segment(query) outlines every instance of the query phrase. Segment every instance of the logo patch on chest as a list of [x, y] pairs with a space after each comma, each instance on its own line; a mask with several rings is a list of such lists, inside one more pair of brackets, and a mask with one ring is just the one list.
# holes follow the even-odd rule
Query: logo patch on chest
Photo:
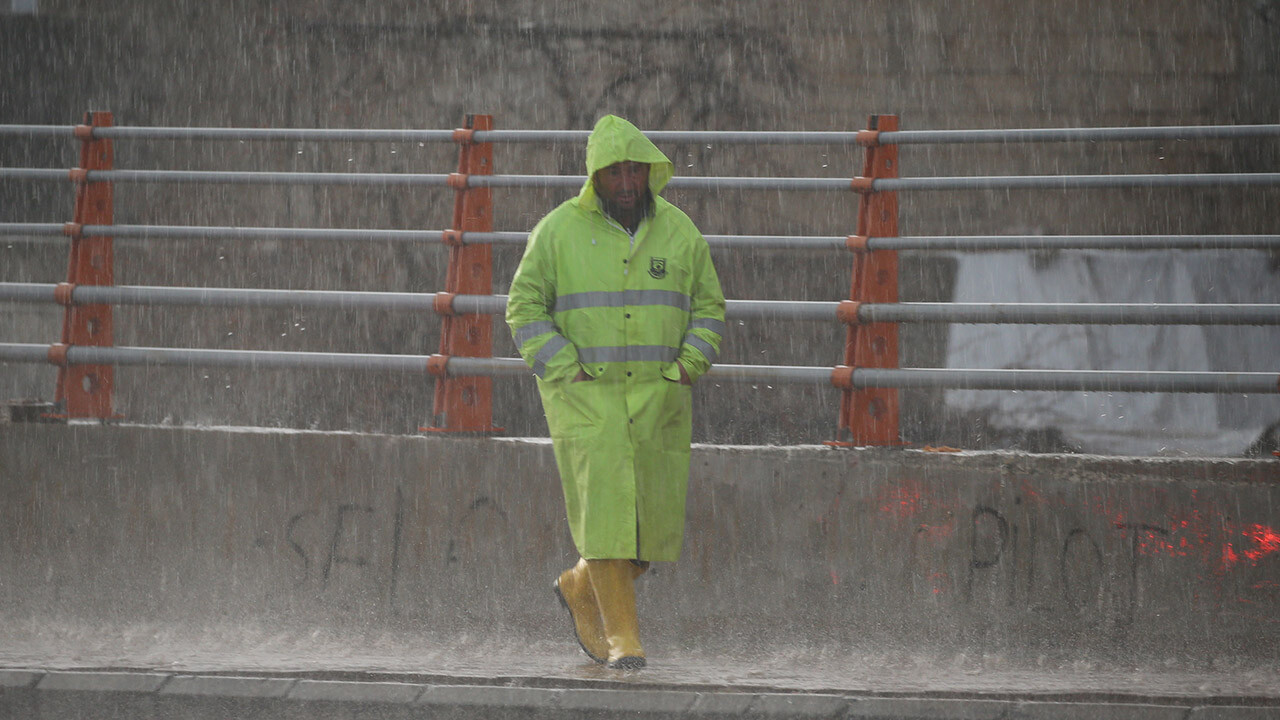
[[651, 257], [649, 265], [649, 275], [655, 279], [661, 279], [665, 278], [667, 273], [666, 268], [666, 258], [658, 257]]

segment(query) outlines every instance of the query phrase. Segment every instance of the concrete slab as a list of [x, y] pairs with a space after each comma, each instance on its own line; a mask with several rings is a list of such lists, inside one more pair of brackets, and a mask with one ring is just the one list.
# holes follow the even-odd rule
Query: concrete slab
[[13, 669], [6, 669], [0, 668], [0, 688], [32, 688], [45, 675], [44, 671], [35, 670]]
[[559, 709], [565, 711], [603, 712], [607, 711], [645, 713], [680, 716], [690, 712], [698, 697], [697, 693], [680, 691], [636, 690], [622, 689], [610, 690], [577, 689], [560, 693]]
[[694, 703], [689, 710], [690, 715], [703, 716], [721, 716], [742, 717], [748, 712], [755, 700], [755, 695], [743, 692], [699, 692]]
[[44, 674], [36, 686], [39, 690], [48, 691], [132, 692], [137, 693], [151, 693], [157, 691], [170, 679], [170, 675], [150, 673], [124, 672], [77, 672], [51, 671]]
[[1188, 710], [1186, 706], [1136, 704], [1045, 702], [1019, 702], [1011, 708], [1007, 716], [1011, 720], [1097, 720], [1101, 718], [1120, 720], [1185, 720]]
[[747, 712], [748, 717], [773, 718], [834, 718], [843, 716], [849, 705], [849, 700], [843, 696], [820, 694], [787, 694], [767, 693], [757, 695]]
[[203, 695], [234, 698], [281, 698], [286, 697], [297, 682], [295, 679], [247, 677], [203, 676], [178, 675], [174, 677], [158, 691], [163, 695]]
[[428, 685], [393, 682], [367, 682], [314, 680], [302, 679], [292, 686], [286, 695], [290, 700], [371, 703], [393, 703], [402, 704], [415, 702], [427, 689]]
[[1187, 714], [1187, 720], [1274, 720], [1280, 717], [1280, 708], [1272, 707], [1216, 706], [1218, 707], [1195, 707]]
[[25, 670], [6, 673], [16, 686], [0, 688], [0, 716], [51, 718], [109, 712], [146, 716], [204, 718], [229, 713], [250, 720], [280, 717], [343, 720], [378, 713], [387, 717], [413, 717], [417, 707], [442, 717], [471, 717], [477, 713], [501, 718], [611, 718], [623, 714], [645, 718], [732, 717], [759, 718], [857, 718], [861, 720], [1187, 720], [1259, 720], [1280, 717], [1280, 698], [1270, 705], [1206, 704], [1198, 700], [1147, 702], [1137, 696], [1124, 703], [1083, 700], [1032, 701], [1001, 693], [974, 697], [876, 697], [807, 692], [782, 693], [744, 692], [730, 688], [691, 690], [639, 685], [637, 678], [570, 682], [542, 679], [549, 687], [481, 685], [436, 676], [431, 683], [389, 681], [372, 676], [338, 681], [306, 677], [237, 677], [118, 672], [51, 672], [52, 681], [17, 687], [18, 682], [40, 671]]
[[952, 720], [1005, 720], [1013, 703], [1006, 701], [970, 699], [869, 698], [854, 698], [845, 712], [845, 718], [872, 720], [886, 719], [905, 720], [944, 718]]
[[522, 688], [476, 685], [432, 685], [417, 699], [417, 704], [441, 707], [458, 707], [521, 708], [531, 710], [553, 710], [559, 707], [562, 695], [562, 690], [535, 688]]

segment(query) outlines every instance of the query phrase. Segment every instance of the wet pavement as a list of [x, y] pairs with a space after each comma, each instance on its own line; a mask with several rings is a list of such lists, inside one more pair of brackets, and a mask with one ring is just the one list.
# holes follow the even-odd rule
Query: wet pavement
[[649, 667], [635, 672], [612, 671], [588, 660], [568, 637], [564, 642], [498, 643], [464, 635], [444, 641], [393, 634], [342, 636], [321, 628], [309, 636], [213, 630], [203, 633], [190, 629], [132, 626], [126, 628], [41, 631], [20, 637], [8, 636], [0, 646], [0, 667], [51, 670], [101, 670], [206, 675], [233, 675], [536, 688], [583, 688], [677, 690], [695, 692], [828, 694], [867, 697], [912, 697], [1093, 702], [1199, 702], [1274, 706], [1280, 714], [1280, 673], [1273, 667], [1218, 666], [1194, 668], [1170, 661], [1128, 665], [1086, 661], [1054, 665], [1017, 662], [996, 655], [929, 657], [906, 653], [858, 654], [829, 649], [805, 649], [731, 653], [648, 647]]

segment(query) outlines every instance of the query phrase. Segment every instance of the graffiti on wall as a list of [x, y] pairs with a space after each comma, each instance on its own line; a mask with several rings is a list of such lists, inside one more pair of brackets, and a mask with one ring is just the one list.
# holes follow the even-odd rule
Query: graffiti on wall
[[361, 502], [333, 502], [291, 514], [283, 523], [282, 536], [285, 552], [292, 563], [295, 588], [309, 588], [323, 592], [343, 583], [361, 583], [385, 593], [386, 603], [395, 608], [406, 561], [448, 566], [464, 562], [476, 553], [476, 546], [492, 536], [492, 524], [507, 524], [507, 513], [492, 497], [478, 494], [454, 519], [437, 548], [410, 547], [409, 538], [417, 516], [402, 487], [397, 486], [389, 508]]
[[[1049, 494], [1029, 480], [1016, 481], [978, 500], [962, 500], [951, 490], [908, 478], [887, 484], [867, 498], [864, 508], [875, 520], [872, 532], [901, 539], [892, 545], [906, 553], [909, 577], [897, 578], [921, 596], [1052, 616], [1068, 613], [1077, 616], [1109, 617], [1118, 629], [1130, 625], [1145, 612], [1158, 613], [1162, 603], [1193, 603], [1196, 607], [1265, 616], [1280, 605], [1280, 534], [1271, 524], [1244, 519], [1216, 507], [1193, 488], [1186, 497], [1171, 500], [1164, 491], [1120, 486], [1096, 487], [1087, 492]], [[819, 522], [825, 533], [836, 531], [830, 520], [842, 501], [837, 496]], [[842, 573], [837, 563], [828, 568], [833, 583], [839, 584]]]

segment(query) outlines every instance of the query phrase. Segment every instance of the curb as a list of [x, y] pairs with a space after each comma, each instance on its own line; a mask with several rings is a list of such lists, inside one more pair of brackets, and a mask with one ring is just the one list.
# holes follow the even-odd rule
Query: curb
[[1043, 702], [1018, 699], [873, 697], [820, 693], [770, 693], [735, 691], [700, 691], [583, 687], [544, 688], [485, 685], [156, 673], [152, 672], [43, 670], [24, 668], [0, 668], [0, 716], [9, 708], [40, 708], [39, 698], [55, 694], [64, 711], [82, 701], [87, 709], [99, 709], [117, 698], [121, 704], [164, 698], [170, 703], [184, 698], [195, 706], [232, 700], [261, 700], [277, 711], [284, 705], [307, 702], [309, 717], [327, 718], [326, 705], [335, 716], [346, 717], [364, 707], [410, 706], [467, 712], [499, 711], [524, 717], [611, 717], [622, 711], [656, 717], [844, 718], [851, 720], [1099, 720], [1273, 720], [1280, 717], [1280, 702], [1271, 706], [1209, 705], [1190, 697], [1185, 704], [1066, 702]]

